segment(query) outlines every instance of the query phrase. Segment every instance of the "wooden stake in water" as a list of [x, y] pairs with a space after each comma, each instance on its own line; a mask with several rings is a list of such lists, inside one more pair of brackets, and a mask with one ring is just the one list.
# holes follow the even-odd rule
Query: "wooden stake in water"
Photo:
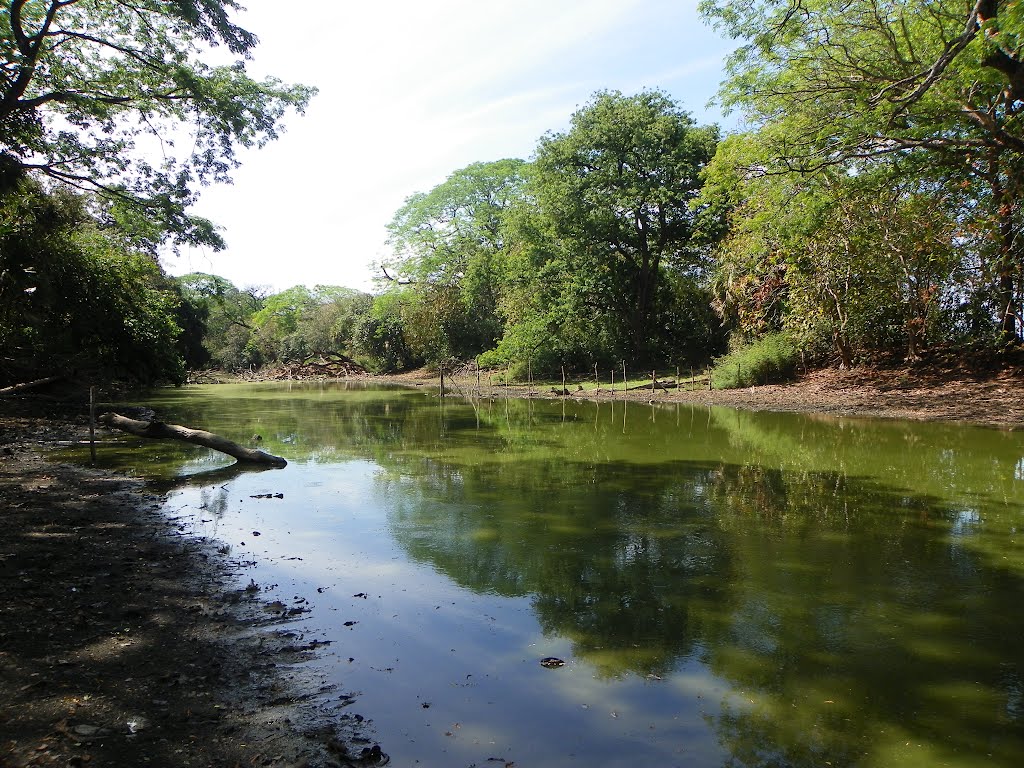
[[652, 381], [651, 385], [652, 397], [653, 397], [655, 393], [656, 379], [656, 371], [652, 371]]
[[628, 388], [627, 384], [626, 367], [624, 359], [622, 362], [622, 369], [623, 389], [624, 393]]
[[596, 388], [599, 393], [600, 390], [600, 382], [598, 370], [598, 365], [596, 362], [594, 365], [595, 376], [595, 380]]
[[566, 387], [566, 381], [565, 370], [564, 366], [561, 367], [562, 383], [562, 390], [564, 395], [567, 392]]
[[444, 397], [445, 393], [444, 382], [444, 370], [442, 365], [440, 368], [440, 386], [439, 391], [440, 397]]
[[95, 386], [90, 386], [90, 420], [89, 424], [90, 446], [90, 451], [91, 463], [95, 466], [96, 460], [95, 431], [96, 418], [95, 397]]

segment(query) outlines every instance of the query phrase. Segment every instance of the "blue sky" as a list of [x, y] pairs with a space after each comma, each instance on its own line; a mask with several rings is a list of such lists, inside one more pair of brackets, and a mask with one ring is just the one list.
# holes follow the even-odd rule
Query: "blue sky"
[[290, 116], [282, 138], [262, 149], [244, 153], [233, 185], [208, 188], [194, 211], [222, 225], [227, 251], [188, 250], [164, 260], [172, 274], [200, 271], [217, 273], [241, 286], [262, 285], [278, 291], [296, 284], [336, 284], [367, 290], [372, 287], [373, 263], [388, 254], [385, 225], [410, 194], [428, 190], [468, 163], [514, 157], [529, 159], [542, 133], [567, 129], [571, 115], [599, 89], [613, 89], [628, 94], [650, 87], [665, 90], [701, 123], [724, 121], [716, 106], [708, 106], [722, 78], [722, 61], [731, 45], [698, 19], [695, 0], [491, 0], [433, 0], [429, 3], [400, 0], [358, 4], [331, 0], [250, 0], [240, 22], [262, 40], [249, 65], [252, 74], [318, 86], [320, 92], [303, 117]]

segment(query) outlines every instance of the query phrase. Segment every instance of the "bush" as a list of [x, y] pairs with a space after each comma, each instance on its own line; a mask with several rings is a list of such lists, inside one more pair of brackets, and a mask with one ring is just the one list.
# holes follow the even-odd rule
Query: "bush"
[[712, 386], [717, 389], [728, 389], [752, 386], [786, 380], [794, 375], [798, 358], [798, 349], [792, 340], [784, 334], [775, 333], [765, 336], [750, 343], [736, 348], [717, 360], [712, 371]]

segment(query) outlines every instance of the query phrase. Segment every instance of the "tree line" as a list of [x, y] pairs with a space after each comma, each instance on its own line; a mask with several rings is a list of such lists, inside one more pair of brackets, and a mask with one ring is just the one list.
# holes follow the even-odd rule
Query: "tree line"
[[[103, 156], [82, 172], [100, 191], [76, 191], [59, 153], [70, 151], [30, 117], [41, 96], [22, 93], [23, 112], [0, 113], [4, 134], [2, 211], [3, 259], [0, 292], [19, 301], [0, 317], [3, 348], [44, 354], [51, 340], [84, 355], [86, 322], [16, 327], [50, 296], [74, 294], [75, 279], [63, 266], [109, 257], [112, 271], [153, 288], [144, 308], [115, 303], [130, 332], [108, 342], [107, 357], [151, 345], [152, 371], [179, 377], [183, 366], [217, 365], [231, 370], [340, 354], [381, 372], [470, 360], [523, 372], [586, 371], [624, 361], [644, 369], [704, 364], [729, 352], [757, 379], [759, 365], [783, 372], [798, 359], [848, 366], [875, 359], [919, 360], [943, 349], [1008, 360], [1020, 349], [1022, 327], [1021, 188], [1024, 9], [998, 0], [771, 0], [761, 3], [704, 0], [704, 18], [737, 41], [719, 99], [740, 116], [743, 129], [723, 137], [716, 126], [700, 126], [668, 93], [598, 91], [572, 116], [569, 129], [540, 136], [532, 158], [478, 162], [453, 172], [440, 185], [409, 197], [387, 227], [392, 255], [379, 265], [380, 289], [371, 295], [333, 286], [297, 287], [274, 294], [200, 274], [170, 280], [154, 262], [131, 273], [125, 253], [145, 261], [154, 243], [217, 238], [215, 228], [183, 213], [197, 182], [231, 170], [215, 147], [273, 139], [284, 111], [303, 107], [312, 89], [249, 81], [237, 67], [229, 91], [249, 94], [248, 109], [220, 115], [221, 133], [196, 152], [166, 170], [116, 164], [96, 131], [72, 147]], [[211, 11], [234, 4], [192, 1], [200, 27], [245, 51], [250, 39]], [[94, 128], [112, 121], [110, 99], [80, 104], [52, 99]], [[36, 254], [9, 261], [30, 230], [39, 242], [65, 242], [45, 262]], [[230, 100], [205, 99], [221, 81], [196, 64], [212, 83], [188, 92], [200, 109], [223, 111]], [[39, 66], [16, 29], [4, 50]], [[144, 98], [173, 87], [145, 72]], [[13, 3], [38, 13], [35, 30], [45, 26], [44, 3]], [[37, 180], [39, 146], [55, 154]], [[81, 313], [109, 311], [83, 299]], [[7, 65], [5, 94], [20, 69]], [[122, 66], [115, 75], [120, 88], [132, 80]]]

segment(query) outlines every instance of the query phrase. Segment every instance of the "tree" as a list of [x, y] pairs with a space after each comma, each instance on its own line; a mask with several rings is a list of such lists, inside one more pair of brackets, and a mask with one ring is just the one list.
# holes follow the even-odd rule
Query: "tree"
[[[422, 347], [444, 355], [472, 356], [491, 346], [501, 334], [501, 324], [496, 312], [499, 299], [498, 283], [505, 244], [504, 221], [507, 212], [524, 196], [526, 163], [518, 159], [504, 159], [487, 163], [476, 163], [454, 172], [442, 183], [428, 192], [412, 195], [396, 213], [388, 227], [394, 258], [382, 265], [385, 276], [395, 282], [410, 285], [413, 291], [435, 297], [425, 299], [426, 303], [439, 302], [437, 307], [423, 307], [424, 318], [448, 327], [456, 336], [435, 339]], [[447, 306], [448, 312], [439, 314], [442, 305]], [[421, 336], [429, 331], [421, 328], [417, 331]]]
[[406, 336], [407, 326], [404, 316], [411, 299], [411, 292], [406, 289], [389, 291], [375, 297], [369, 312], [362, 316], [353, 331], [353, 344], [359, 354], [366, 357], [374, 368], [384, 373], [401, 371], [423, 363], [424, 359], [413, 350]]
[[719, 134], [716, 127], [697, 127], [691, 117], [662, 92], [648, 91], [629, 97], [617, 92], [600, 92], [572, 117], [571, 128], [565, 133], [546, 134], [541, 140], [536, 155], [532, 188], [545, 215], [553, 222], [555, 234], [573, 254], [576, 270], [590, 281], [589, 297], [624, 320], [632, 355], [648, 356], [658, 333], [651, 326], [664, 270], [693, 270], [700, 261], [701, 248], [695, 237], [698, 212], [692, 206], [701, 187], [700, 172], [714, 154]]
[[123, 232], [105, 225], [91, 214], [87, 199], [61, 186], [48, 193], [36, 181], [22, 179], [14, 193], [0, 197], [0, 378], [9, 379], [28, 372], [43, 374], [76, 372], [86, 378], [111, 377], [149, 383], [159, 380], [180, 381], [185, 373], [179, 345], [181, 297], [148, 254], [136, 250]]
[[255, 347], [251, 345], [254, 328], [252, 317], [263, 308], [267, 291], [260, 287], [237, 288], [234, 284], [222, 277], [203, 273], [191, 273], [175, 279], [187, 302], [202, 308], [205, 314], [203, 346], [209, 351], [211, 363], [229, 370], [238, 370], [263, 363]]
[[758, 151], [759, 135], [738, 135], [725, 140], [707, 175], [706, 198], [727, 198], [731, 207], [729, 233], [717, 249], [716, 288], [723, 310], [740, 332], [754, 336], [781, 329], [798, 338], [806, 349], [832, 348], [844, 368], [852, 365], [859, 350], [888, 351], [903, 343], [907, 359], [917, 359], [929, 340], [950, 337], [937, 328], [940, 315], [960, 298], [965, 256], [971, 249], [962, 224], [971, 202], [950, 194], [939, 180], [928, 180], [924, 170], [892, 158], [860, 164], [857, 174], [832, 166], [813, 175], [746, 173], [746, 160]]
[[[145, 228], [152, 239], [223, 246], [212, 223], [185, 213], [203, 183], [228, 181], [237, 164], [236, 147], [260, 146], [278, 136], [286, 110], [302, 111], [316, 89], [298, 85], [288, 86], [271, 77], [257, 82], [246, 73], [245, 63], [258, 39], [231, 21], [230, 14], [242, 7], [234, 0], [10, 0], [0, 19], [0, 191], [10, 188], [14, 178], [25, 172], [37, 173], [79, 189], [94, 190], [117, 203], [108, 210], [124, 229]], [[212, 67], [201, 60], [221, 46], [238, 61]], [[164, 159], [157, 165], [143, 159], [154, 151]]]
[[993, 239], [987, 258], [998, 309], [997, 318], [1006, 339], [1017, 335], [1022, 272], [1021, 209], [1024, 150], [1024, 128], [1019, 115], [1024, 101], [1023, 8], [1011, 0], [813, 0], [769, 0], [753, 3], [730, 0], [702, 0], [701, 12], [732, 36], [745, 41], [732, 56], [722, 95], [725, 105], [742, 108], [760, 136], [764, 151], [755, 164], [766, 172], [814, 172], [830, 166], [847, 167], [871, 157], [925, 153], [962, 182], [974, 185], [975, 218], [993, 221]]

